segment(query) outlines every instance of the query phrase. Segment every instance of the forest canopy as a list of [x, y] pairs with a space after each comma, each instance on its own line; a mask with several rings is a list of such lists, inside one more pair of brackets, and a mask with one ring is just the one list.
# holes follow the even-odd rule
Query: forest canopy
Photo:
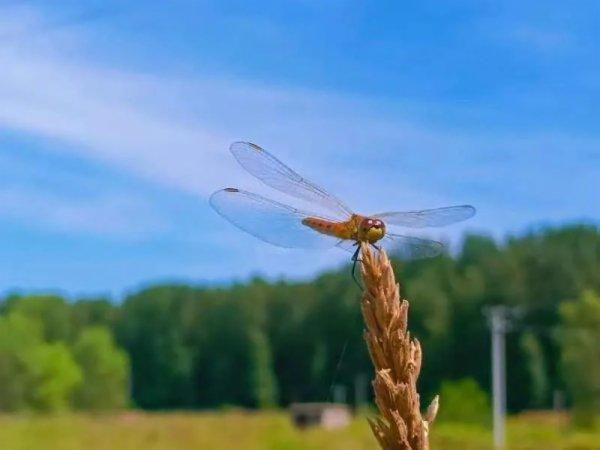
[[[147, 409], [210, 408], [223, 406], [268, 407], [299, 401], [331, 401], [333, 386], [345, 388], [348, 401], [353, 402], [359, 386], [372, 371], [362, 336], [358, 292], [346, 268], [322, 274], [310, 282], [268, 282], [257, 278], [246, 283], [220, 287], [177, 285], [154, 285], [135, 292], [118, 302], [107, 299], [66, 299], [59, 296], [9, 295], [0, 302], [0, 410], [111, 409], [129, 405]], [[585, 399], [587, 408], [598, 406], [581, 387], [592, 385], [584, 361], [594, 349], [574, 351], [585, 325], [594, 322], [600, 290], [600, 231], [594, 226], [573, 226], [556, 229], [542, 229], [500, 244], [488, 236], [466, 235], [461, 250], [455, 257], [445, 256], [407, 263], [394, 261], [403, 296], [411, 301], [411, 329], [426, 350], [419, 389], [426, 400], [441, 389], [444, 382], [471, 379], [470, 389], [489, 390], [489, 332], [483, 311], [486, 306], [501, 304], [516, 307], [517, 316], [507, 340], [508, 378], [508, 403], [511, 410], [549, 407], [555, 390], [568, 390], [571, 400]]]

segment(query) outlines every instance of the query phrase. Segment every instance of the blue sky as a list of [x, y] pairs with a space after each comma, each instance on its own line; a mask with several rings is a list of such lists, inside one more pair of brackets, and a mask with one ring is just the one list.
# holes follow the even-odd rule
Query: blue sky
[[348, 256], [337, 250], [318, 252], [285, 250], [272, 247], [239, 232], [214, 214], [206, 202], [211, 192], [224, 186], [239, 186], [284, 200], [243, 172], [227, 151], [230, 141], [253, 140], [342, 198], [358, 211], [424, 208], [471, 202], [479, 212], [470, 222], [427, 234], [456, 244], [464, 231], [487, 232], [499, 238], [540, 225], [596, 220], [600, 215], [600, 130], [600, 5], [596, 2], [428, 2], [293, 1], [289, 2], [131, 2], [57, 1], [0, 1], [0, 276], [1, 292], [58, 290], [71, 295], [109, 294], [117, 297], [151, 281], [224, 282], [260, 274], [271, 277], [301, 278], [341, 264]]

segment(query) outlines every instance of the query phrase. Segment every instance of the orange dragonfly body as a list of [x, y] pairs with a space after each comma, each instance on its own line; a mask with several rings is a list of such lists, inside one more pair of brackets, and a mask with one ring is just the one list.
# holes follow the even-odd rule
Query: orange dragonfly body
[[309, 212], [236, 188], [226, 188], [213, 193], [210, 199], [211, 206], [222, 216], [239, 228], [266, 242], [282, 247], [297, 248], [323, 248], [335, 246], [354, 251], [353, 261], [358, 256], [359, 243], [367, 243], [377, 246], [384, 245], [401, 258], [410, 259], [436, 256], [444, 249], [442, 244], [432, 240], [392, 233], [387, 230], [388, 225], [412, 228], [441, 227], [470, 218], [475, 214], [475, 208], [469, 205], [463, 205], [423, 210], [386, 212], [369, 215], [356, 214], [338, 199], [314, 183], [301, 176], [265, 150], [253, 143], [237, 142], [229, 147], [233, 155], [246, 170], [267, 185], [281, 192], [309, 203], [324, 212]]
[[385, 236], [385, 224], [380, 219], [374, 219], [356, 214], [353, 214], [348, 220], [340, 222], [331, 221], [317, 217], [308, 217], [302, 220], [303, 224], [320, 233], [334, 237], [343, 240], [358, 242], [366, 242], [374, 244]]

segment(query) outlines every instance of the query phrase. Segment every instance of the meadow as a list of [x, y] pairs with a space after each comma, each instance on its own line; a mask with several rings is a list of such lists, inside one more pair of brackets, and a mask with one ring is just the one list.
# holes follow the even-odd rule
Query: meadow
[[[285, 412], [263, 412], [226, 411], [199, 413], [151, 413], [131, 412], [109, 415], [0, 415], [0, 449], [5, 450], [221, 450], [227, 449], [244, 450], [315, 450], [335, 449], [356, 450], [377, 450], [377, 446], [364, 417], [358, 417], [346, 428], [332, 431], [314, 428], [302, 431], [294, 428]], [[547, 413], [531, 414], [510, 417], [508, 425], [508, 450], [600, 450], [600, 431], [585, 431], [570, 429], [566, 418]], [[431, 446], [435, 450], [484, 450], [492, 448], [490, 431], [478, 426], [448, 423], [441, 423], [434, 427]]]

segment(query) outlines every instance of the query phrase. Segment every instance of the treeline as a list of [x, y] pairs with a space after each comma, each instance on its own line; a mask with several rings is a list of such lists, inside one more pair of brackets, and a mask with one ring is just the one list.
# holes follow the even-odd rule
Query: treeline
[[[309, 283], [268, 283], [260, 279], [220, 288], [167, 285], [153, 286], [127, 296], [120, 305], [104, 298], [67, 301], [58, 297], [9, 296], [0, 306], [0, 409], [16, 409], [20, 406], [100, 408], [121, 406], [126, 403], [148, 409], [189, 408], [211, 408], [229, 405], [264, 407], [287, 404], [293, 401], [322, 401], [331, 399], [333, 385], [346, 387], [348, 401], [354, 401], [359, 381], [371, 376], [371, 367], [362, 338], [358, 289], [351, 281], [348, 268], [324, 274]], [[404, 297], [411, 301], [410, 327], [424, 347], [424, 365], [419, 387], [426, 400], [439, 390], [443, 381], [472, 378], [485, 390], [490, 385], [489, 330], [482, 312], [486, 306], [502, 304], [517, 307], [515, 322], [507, 341], [509, 409], [550, 407], [554, 390], [568, 390], [573, 398], [588, 398], [600, 376], [600, 360], [593, 362], [598, 352], [584, 343], [599, 338], [594, 319], [600, 286], [600, 231], [594, 226], [577, 226], [543, 230], [499, 244], [487, 236], [468, 235], [458, 256], [405, 263], [395, 262]], [[18, 387], [13, 380], [25, 380]]]
[[40, 296], [18, 297], [14, 296], [7, 299], [0, 305], [0, 411], [14, 411], [27, 410], [54, 411], [74, 408], [87, 410], [94, 409], [112, 409], [126, 407], [129, 403], [129, 361], [125, 352], [117, 347], [113, 337], [113, 331], [106, 320], [98, 321], [99, 325], [95, 326], [92, 319], [81, 307], [82, 303], [71, 305], [64, 299], [52, 296]]

